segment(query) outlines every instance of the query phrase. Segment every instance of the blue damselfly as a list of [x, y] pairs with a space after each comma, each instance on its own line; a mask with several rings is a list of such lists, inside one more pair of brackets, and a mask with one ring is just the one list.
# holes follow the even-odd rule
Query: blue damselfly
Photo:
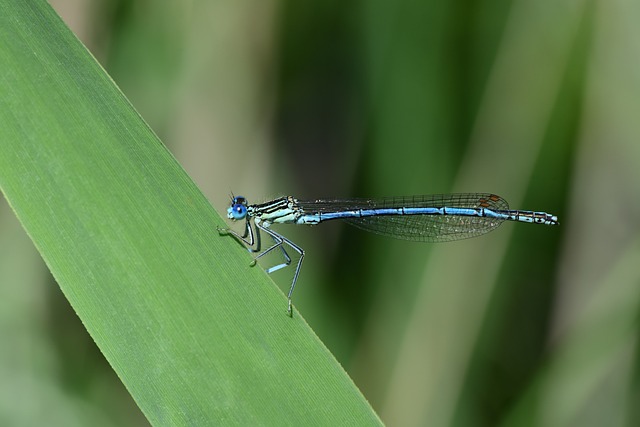
[[[313, 225], [330, 220], [339, 219], [365, 230], [399, 239], [429, 242], [441, 242], [457, 240], [478, 236], [497, 228], [504, 221], [514, 221], [550, 225], [558, 224], [557, 216], [542, 212], [518, 210], [511, 210], [504, 199], [494, 194], [470, 193], [396, 197], [378, 199], [333, 199], [299, 200], [291, 196], [284, 197], [260, 204], [250, 205], [243, 196], [233, 197], [227, 212], [229, 220], [246, 221], [243, 234], [227, 229], [219, 229], [220, 234], [230, 234], [247, 246], [250, 252], [257, 253], [252, 265], [261, 257], [280, 247], [285, 262], [266, 269], [267, 273], [271, 273], [291, 264], [292, 260], [284, 247], [284, 243], [299, 254], [291, 286], [288, 293], [288, 315], [292, 314], [291, 298], [298, 278], [305, 253], [303, 249], [287, 238], [271, 229], [272, 223]], [[273, 240], [273, 244], [262, 251], [260, 231], [267, 233]]]

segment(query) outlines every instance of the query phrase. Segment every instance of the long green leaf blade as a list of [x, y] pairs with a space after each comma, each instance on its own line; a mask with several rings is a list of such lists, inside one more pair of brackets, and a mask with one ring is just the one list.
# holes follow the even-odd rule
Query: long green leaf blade
[[292, 320], [285, 315], [285, 298], [259, 268], [249, 269], [250, 257], [232, 239], [218, 236], [216, 227], [225, 225], [179, 165], [134, 110], [107, 75], [44, 2], [3, 1], [0, 5], [0, 59], [4, 65], [0, 78], [0, 187], [83, 323], [149, 420], [156, 425], [256, 424], [265, 425], [320, 425], [376, 424], [380, 421], [343, 370], [298, 314]]

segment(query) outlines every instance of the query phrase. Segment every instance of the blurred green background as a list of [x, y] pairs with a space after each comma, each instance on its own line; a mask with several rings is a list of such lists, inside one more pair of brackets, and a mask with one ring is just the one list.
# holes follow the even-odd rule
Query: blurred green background
[[[384, 421], [390, 425], [470, 426], [637, 425], [640, 421], [640, 359], [638, 355], [640, 284], [640, 31], [640, 4], [626, 1], [535, 0], [453, 1], [176, 1], [56, 0], [50, 3], [83, 41], [220, 212], [224, 215], [231, 190], [257, 203], [288, 194], [302, 198], [405, 195], [450, 192], [494, 192], [506, 198], [514, 208], [542, 210], [559, 215], [559, 228], [507, 223], [492, 234], [471, 240], [435, 245], [398, 241], [364, 233], [341, 224], [324, 224], [316, 228], [285, 226], [278, 229], [306, 249], [307, 255], [293, 303], [343, 365]], [[148, 424], [74, 314], [4, 200], [0, 206], [0, 340], [0, 425], [116, 426]], [[286, 290], [294, 271], [286, 269], [273, 277]]]

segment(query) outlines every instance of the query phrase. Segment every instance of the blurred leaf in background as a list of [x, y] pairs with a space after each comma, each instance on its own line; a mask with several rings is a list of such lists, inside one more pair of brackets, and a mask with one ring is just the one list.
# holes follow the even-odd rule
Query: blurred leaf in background
[[[84, 1], [57, 0], [52, 4], [86, 44], [220, 212], [225, 212], [230, 190], [258, 203], [279, 195], [360, 197], [454, 192], [496, 192], [516, 207], [558, 213], [562, 225], [556, 229], [508, 223], [487, 237], [437, 246], [389, 240], [337, 224], [308, 229], [279, 228], [308, 251], [294, 302], [388, 425], [636, 425], [638, 421], [638, 307], [640, 288], [638, 224], [640, 217], [640, 51], [637, 45], [640, 6], [632, 2], [548, 1], [439, 2], [433, 1], [307, 2], [285, 1], [188, 2]], [[79, 325], [73, 338], [83, 342], [85, 377], [74, 381], [104, 391], [100, 398], [60, 403], [68, 383], [54, 375], [70, 350], [45, 324], [69, 317], [64, 299], [42, 290], [51, 279], [4, 204], [0, 211], [3, 241], [12, 235], [22, 251], [0, 251], [2, 273], [25, 285], [24, 294], [7, 296], [22, 301], [21, 310], [4, 310], [3, 333], [25, 328], [49, 369], [24, 372], [22, 378], [49, 378], [40, 399], [61, 413], [77, 413], [95, 405], [123, 409], [129, 424], [145, 424], [111, 374]], [[285, 289], [293, 272], [284, 270], [273, 277]], [[8, 359], [21, 357], [19, 346], [6, 350]], [[37, 313], [55, 313], [55, 320]]]

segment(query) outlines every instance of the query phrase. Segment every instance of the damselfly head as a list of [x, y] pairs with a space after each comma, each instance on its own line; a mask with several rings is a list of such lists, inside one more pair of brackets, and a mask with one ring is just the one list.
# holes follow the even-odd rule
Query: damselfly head
[[237, 196], [233, 198], [231, 206], [227, 210], [228, 214], [228, 218], [234, 220], [240, 220], [245, 218], [247, 214], [247, 202], [245, 198], [241, 196]]

